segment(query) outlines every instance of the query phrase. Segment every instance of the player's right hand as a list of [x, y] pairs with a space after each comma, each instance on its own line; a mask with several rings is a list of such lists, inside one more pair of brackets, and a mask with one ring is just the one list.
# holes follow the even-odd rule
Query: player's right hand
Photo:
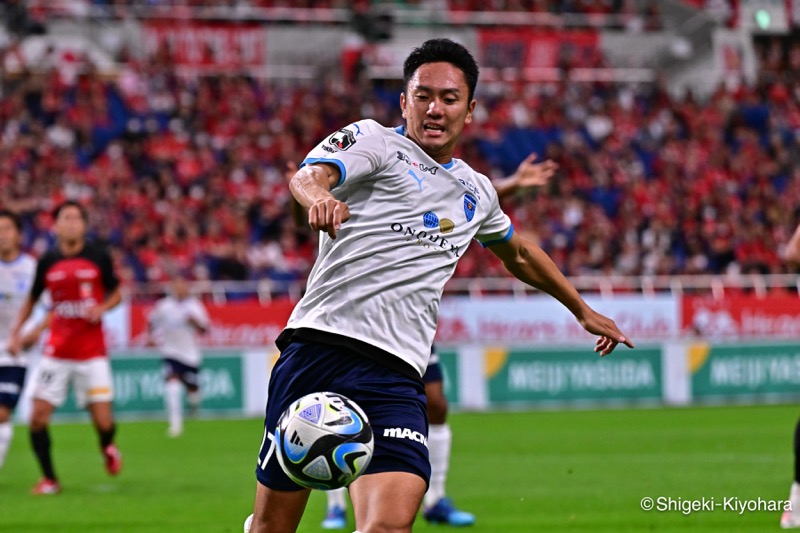
[[341, 227], [341, 223], [348, 221], [350, 217], [349, 209], [346, 203], [339, 201], [332, 197], [328, 197], [319, 200], [309, 207], [308, 214], [309, 226], [316, 231], [324, 231], [334, 240], [337, 232]]

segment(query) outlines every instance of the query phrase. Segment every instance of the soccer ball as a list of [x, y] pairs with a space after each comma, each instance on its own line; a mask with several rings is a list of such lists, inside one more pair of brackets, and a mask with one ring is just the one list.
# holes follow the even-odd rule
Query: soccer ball
[[246, 519], [243, 525], [243, 532], [245, 533], [249, 533], [251, 528], [254, 516], [253, 514], [250, 514]]
[[275, 430], [276, 454], [283, 471], [296, 483], [305, 487], [323, 490], [330, 490], [347, 486], [365, 471], [372, 457], [374, 446], [373, 434], [366, 415], [356, 403], [342, 395], [330, 392], [319, 392], [307, 395], [295, 401], [282, 415]]

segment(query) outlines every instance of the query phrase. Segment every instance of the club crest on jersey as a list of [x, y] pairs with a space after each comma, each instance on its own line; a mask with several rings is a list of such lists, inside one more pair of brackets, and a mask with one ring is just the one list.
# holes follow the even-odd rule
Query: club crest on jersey
[[356, 142], [354, 134], [350, 131], [346, 129], [341, 129], [329, 137], [328, 143], [339, 150], [344, 151], [348, 150]]
[[433, 211], [429, 211], [423, 214], [423, 223], [426, 228], [434, 228], [439, 226], [439, 218]]
[[465, 214], [468, 222], [471, 222], [474, 216], [477, 204], [477, 202], [474, 197], [470, 194], [465, 194], [464, 197], [464, 202], [463, 202]]

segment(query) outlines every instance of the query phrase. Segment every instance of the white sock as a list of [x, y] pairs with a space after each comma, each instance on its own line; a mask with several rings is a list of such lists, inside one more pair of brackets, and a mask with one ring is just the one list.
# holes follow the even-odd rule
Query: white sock
[[437, 501], [446, 495], [445, 488], [449, 463], [452, 439], [452, 434], [448, 423], [437, 425], [429, 425], [428, 446], [431, 469], [431, 476], [429, 489], [424, 498], [424, 504], [426, 508], [435, 505]]
[[794, 503], [800, 504], [800, 483], [794, 481], [791, 486], [790, 493], [790, 500]]
[[4, 464], [7, 453], [8, 452], [13, 434], [13, 425], [9, 420], [8, 422], [0, 423], [0, 467]]
[[346, 498], [347, 490], [348, 489], [344, 488], [337, 489], [326, 491], [327, 497], [327, 509], [331, 509], [334, 507], [339, 507], [342, 509], [346, 509]]
[[183, 423], [182, 400], [182, 384], [177, 380], [167, 380], [164, 389], [165, 404], [167, 412], [167, 416], [170, 428], [181, 428]]
[[187, 399], [189, 404], [192, 409], [198, 409], [202, 400], [200, 389], [195, 391], [191, 391], [187, 393]]

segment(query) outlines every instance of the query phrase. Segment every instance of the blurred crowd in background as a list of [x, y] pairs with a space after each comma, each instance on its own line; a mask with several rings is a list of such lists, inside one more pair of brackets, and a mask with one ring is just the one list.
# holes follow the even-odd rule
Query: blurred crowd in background
[[[38, 256], [52, 243], [50, 210], [63, 199], [77, 199], [89, 207], [92, 235], [110, 245], [120, 276], [127, 282], [162, 281], [178, 271], [192, 279], [245, 279], [303, 280], [315, 256], [316, 236], [293, 220], [285, 177], [286, 165], [299, 162], [322, 137], [356, 120], [369, 117], [387, 126], [400, 124], [398, 83], [346, 82], [336, 79], [312, 83], [262, 81], [240, 75], [179, 79], [167, 53], [143, 61], [120, 56], [120, 74], [111, 80], [99, 75], [85, 57], [61, 58], [44, 74], [29, 72], [13, 46], [0, 50], [3, 71], [0, 101], [0, 204], [22, 213], [25, 221], [25, 248]], [[547, 188], [520, 191], [503, 202], [516, 227], [542, 246], [567, 275], [598, 274], [644, 275], [745, 272], [774, 273], [787, 271], [778, 254], [800, 218], [800, 44], [759, 47], [760, 79], [754, 87], [720, 88], [708, 99], [669, 96], [662, 83], [636, 85], [570, 82], [485, 84], [479, 91], [475, 121], [467, 128], [458, 156], [493, 179], [510, 174], [531, 151], [557, 162], [561, 168]], [[505, 276], [505, 269], [489, 253], [474, 246], [457, 267], [458, 277]], [[551, 9], [559, 2], [521, 2]], [[450, 2], [471, 9], [471, 2], [454, 0]]]

